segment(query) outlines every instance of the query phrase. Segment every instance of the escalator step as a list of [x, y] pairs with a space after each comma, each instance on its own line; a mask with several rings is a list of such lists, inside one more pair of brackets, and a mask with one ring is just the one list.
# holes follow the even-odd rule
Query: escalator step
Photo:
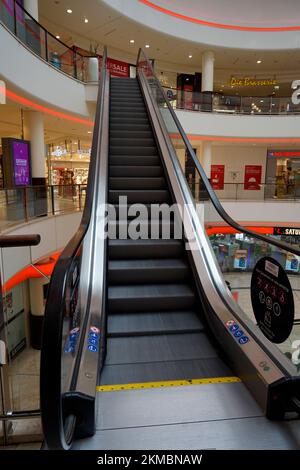
[[110, 155], [109, 160], [110, 165], [124, 166], [156, 166], [160, 164], [160, 160], [159, 156], [155, 154], [151, 155], [128, 155], [121, 154], [117, 155]]
[[170, 310], [189, 309], [193, 307], [195, 303], [195, 296], [193, 291], [190, 286], [183, 284], [167, 284], [165, 285], [156, 284], [143, 286], [138, 285], [122, 286], [114, 286], [108, 288], [108, 306], [110, 312], [116, 312], [120, 313], [125, 312], [137, 312], [142, 311], [146, 312], [166, 310]]
[[153, 177], [155, 178], [149, 177], [109, 177], [109, 186], [110, 190], [123, 190], [121, 189], [129, 190], [150, 190], [165, 189], [167, 185], [165, 178], [161, 177]]
[[159, 334], [168, 334], [194, 332], [202, 331], [204, 327], [196, 313], [192, 311], [178, 311], [174, 312], [161, 312], [139, 313], [118, 314], [116, 313], [108, 317], [108, 322], [107, 333], [109, 337], [118, 336], [133, 336]]
[[182, 256], [185, 248], [180, 240], [170, 240], [109, 240], [109, 259], [113, 260], [120, 259], [144, 259], [151, 258], [155, 259], [168, 257], [169, 258], [174, 258]]
[[122, 146], [110, 145], [110, 149], [109, 151], [110, 155], [131, 155], [129, 156], [138, 155], [136, 156], [143, 155], [147, 155], [151, 156], [159, 154], [158, 153], [157, 148], [158, 147], [149, 145], [150, 146], [143, 147], [136, 145], [138, 146]]
[[165, 190], [109, 190], [109, 203], [115, 204], [119, 204], [119, 197], [123, 196], [127, 197], [127, 203], [131, 204], [136, 203], [166, 203], [170, 201], [170, 196], [169, 191]]
[[152, 139], [152, 143], [154, 141], [153, 138], [153, 134], [151, 128], [148, 127], [146, 130], [140, 130], [135, 128], [135, 126], [131, 126], [133, 127], [129, 130], [124, 130], [118, 129], [116, 130], [110, 129], [110, 138], [113, 139], [123, 139], [125, 143], [127, 139], [130, 139], [140, 141], [140, 139]]
[[139, 219], [134, 219], [129, 222], [124, 219], [117, 220], [114, 218], [108, 221], [109, 231], [109, 238], [114, 240], [119, 238], [124, 239], [151, 239], [151, 241], [161, 239], [165, 240], [174, 239], [182, 239], [182, 226], [179, 222], [176, 225], [176, 232], [175, 234], [174, 222], [168, 219], [164, 220], [157, 220]]
[[110, 137], [110, 146], [113, 147], [121, 147], [125, 148], [130, 147], [138, 147], [142, 148], [155, 147], [155, 141], [151, 135], [149, 138], [141, 137], [139, 137], [139, 135], [135, 135], [137, 136], [126, 138], [120, 138]]
[[188, 280], [190, 272], [188, 267], [185, 261], [181, 259], [158, 259], [140, 260], [113, 260], [108, 262], [108, 279], [109, 285], [122, 285], [131, 283], [136, 284], [151, 284], [160, 282], [161, 283], [170, 283], [183, 282]]
[[162, 166], [134, 166], [126, 165], [128, 166], [122, 165], [118, 166], [116, 165], [112, 166], [112, 164], [109, 168], [109, 173], [110, 177], [135, 177], [137, 178], [142, 177], [146, 177], [150, 178], [163, 176], [164, 174]]

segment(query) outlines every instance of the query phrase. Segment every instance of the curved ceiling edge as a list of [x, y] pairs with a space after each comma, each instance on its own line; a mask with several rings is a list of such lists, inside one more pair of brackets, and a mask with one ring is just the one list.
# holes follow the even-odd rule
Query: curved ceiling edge
[[117, 11], [126, 17], [144, 26], [177, 38], [199, 44], [206, 47], [215, 47], [250, 50], [286, 50], [299, 49], [300, 39], [300, 25], [298, 30], [276, 31], [230, 29], [218, 27], [212, 27], [207, 25], [185, 20], [181, 18], [162, 13], [154, 8], [149, 8], [148, 3], [154, 3], [147, 0], [147, 5], [144, 0], [98, 0], [100, 4], [103, 3]]

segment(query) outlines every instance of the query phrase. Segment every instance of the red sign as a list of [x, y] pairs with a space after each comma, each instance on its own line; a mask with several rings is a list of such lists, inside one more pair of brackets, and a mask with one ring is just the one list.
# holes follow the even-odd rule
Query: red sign
[[300, 157], [300, 151], [296, 150], [282, 150], [277, 151], [268, 151], [268, 156], [272, 157], [272, 156], [280, 158], [289, 158]]
[[211, 165], [211, 185], [213, 189], [218, 190], [223, 190], [224, 188], [224, 180], [225, 166], [223, 165]]
[[120, 77], [129, 77], [129, 64], [127, 63], [112, 59], [108, 58], [107, 60], [108, 68], [110, 72], [111, 76]]
[[262, 170], [262, 166], [260, 165], [246, 165], [245, 167], [244, 186], [244, 190], [259, 190], [261, 189], [260, 184], [261, 186]]

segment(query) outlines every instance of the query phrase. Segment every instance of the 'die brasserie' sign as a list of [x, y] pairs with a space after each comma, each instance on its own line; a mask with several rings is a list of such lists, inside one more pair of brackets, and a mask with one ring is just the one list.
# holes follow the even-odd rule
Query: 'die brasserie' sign
[[250, 87], [269, 86], [273, 86], [277, 85], [278, 81], [275, 79], [270, 78], [264, 79], [258, 79], [250, 77], [240, 78], [239, 78], [232, 76], [230, 82], [230, 86], [233, 87]]

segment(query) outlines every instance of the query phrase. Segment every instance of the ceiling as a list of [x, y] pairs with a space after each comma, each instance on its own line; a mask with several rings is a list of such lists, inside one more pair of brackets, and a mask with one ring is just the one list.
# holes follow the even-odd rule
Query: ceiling
[[244, 0], [226, 0], [226, 8], [224, 8], [224, 0], [185, 0], [183, 3], [182, 0], [153, 0], [150, 2], [146, 0], [138, 0], [151, 8], [160, 8], [162, 12], [176, 13], [183, 16], [188, 20], [200, 20], [214, 24], [219, 24], [260, 28], [300, 26], [300, 17], [299, 0], [285, 0], [284, 3], [280, 0], [251, 0], [251, 2]]
[[[75, 44], [89, 49], [90, 44], [99, 43], [99, 53], [105, 43], [108, 47], [110, 56], [119, 59], [134, 63], [139, 49], [149, 43], [148, 55], [160, 65], [160, 62], [166, 64], [166, 68], [182, 71], [187, 70], [201, 71], [201, 55], [208, 47], [198, 43], [180, 39], [155, 31], [129, 19], [99, 0], [39, 0], [40, 22], [55, 35], [59, 35], [61, 39], [69, 45]], [[300, 67], [300, 49], [285, 51], [257, 51], [219, 48], [215, 47], [215, 67], [237, 73], [249, 72], [253, 75], [258, 74], [262, 76], [269, 73], [294, 72], [295, 77]], [[226, 0], [226, 10], [229, 3], [231, 9], [225, 11], [235, 11], [236, 3], [247, 5], [247, 12], [249, 17], [237, 18], [246, 21], [258, 21], [266, 15], [266, 3], [271, 10], [274, 21], [278, 20], [280, 0], [251, 0], [251, 9], [249, 1]], [[201, 4], [205, 10], [207, 16], [220, 14], [217, 10], [217, 4], [220, 4], [220, 0], [207, 1], [203, 0], [190, 0], [180, 9], [195, 8], [194, 14], [199, 12]], [[299, 0], [285, 0], [285, 21], [300, 17], [300, 9], [295, 7]], [[160, 3], [179, 6], [183, 2], [166, 0], [160, 0]], [[72, 14], [67, 13], [68, 8], [72, 8]], [[134, 44], [129, 43], [131, 39], [135, 40]], [[88, 24], [83, 21], [88, 18]], [[257, 60], [263, 61], [257, 65]], [[258, 6], [254, 14], [255, 6]]]
[[[66, 138], [84, 140], [91, 140], [92, 135], [88, 133], [92, 131], [84, 125], [71, 122], [45, 114], [44, 115], [45, 143], [54, 143], [62, 138]], [[0, 106], [0, 139], [3, 137], [10, 137], [21, 138], [22, 130], [22, 126], [21, 107], [8, 101], [8, 104]]]

